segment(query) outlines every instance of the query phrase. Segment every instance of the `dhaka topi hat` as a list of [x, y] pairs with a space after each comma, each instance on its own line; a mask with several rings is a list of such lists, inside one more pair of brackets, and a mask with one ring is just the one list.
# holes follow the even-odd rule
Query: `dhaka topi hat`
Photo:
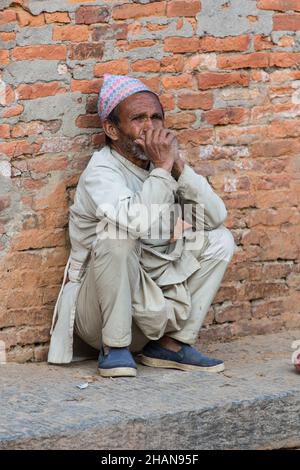
[[150, 89], [139, 80], [125, 75], [117, 75], [105, 74], [103, 84], [100, 91], [98, 101], [98, 112], [102, 122], [106, 119], [114, 108], [121, 102], [128, 97], [136, 93], [145, 91], [153, 93]]

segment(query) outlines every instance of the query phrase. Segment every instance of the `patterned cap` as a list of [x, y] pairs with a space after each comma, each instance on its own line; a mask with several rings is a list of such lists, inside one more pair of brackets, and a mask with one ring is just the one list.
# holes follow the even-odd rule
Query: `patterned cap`
[[105, 74], [103, 84], [101, 90], [99, 94], [98, 103], [98, 112], [100, 117], [103, 122], [115, 107], [126, 98], [138, 92], [146, 91], [156, 94], [151, 90], [139, 80], [128, 76], [122, 75], [117, 75]]

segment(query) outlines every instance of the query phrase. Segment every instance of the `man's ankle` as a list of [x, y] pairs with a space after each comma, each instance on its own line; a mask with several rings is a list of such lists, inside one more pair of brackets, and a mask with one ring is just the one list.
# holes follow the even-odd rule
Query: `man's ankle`
[[178, 341], [177, 340], [165, 335], [166, 336], [164, 336], [158, 340], [158, 343], [164, 348], [174, 352], [178, 352], [180, 351], [182, 346], [180, 342]]

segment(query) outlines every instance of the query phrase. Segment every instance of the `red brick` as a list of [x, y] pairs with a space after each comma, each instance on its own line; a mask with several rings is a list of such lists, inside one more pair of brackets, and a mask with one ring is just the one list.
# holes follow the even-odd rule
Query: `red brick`
[[170, 111], [174, 110], [175, 106], [175, 100], [173, 95], [169, 95], [165, 94], [166, 95], [161, 95], [159, 98], [165, 112], [166, 111]]
[[40, 45], [36, 46], [16, 47], [12, 53], [12, 57], [16, 60], [31, 60], [36, 59], [59, 60], [65, 60], [67, 51], [66, 46], [62, 45]]
[[138, 78], [147, 86], [154, 92], [159, 94], [160, 90], [160, 78], [158, 77], [147, 78], [143, 77], [136, 77]]
[[271, 49], [275, 46], [270, 37], [268, 37], [261, 35], [256, 35], [258, 36], [254, 36], [254, 49], [258, 51], [263, 50]]
[[203, 120], [210, 124], [216, 125], [239, 124], [243, 122], [247, 116], [247, 110], [243, 108], [235, 108], [231, 107], [233, 108], [216, 109], [203, 113]]
[[212, 143], [213, 139], [213, 130], [211, 129], [192, 129], [188, 130], [185, 130], [179, 133], [178, 136], [178, 140], [180, 144], [187, 145], [187, 144], [194, 145], [207, 144]]
[[89, 31], [88, 26], [84, 25], [66, 25], [68, 26], [63, 26], [55, 27], [53, 31], [53, 40], [56, 41], [64, 41], [83, 42], [88, 40], [89, 38]]
[[199, 0], [173, 0], [167, 3], [167, 16], [170, 17], [188, 17], [195, 16], [200, 12], [201, 8], [201, 4]]
[[133, 50], [139, 48], [146, 48], [153, 46], [157, 44], [157, 42], [153, 40], [144, 40], [128, 41], [124, 41], [120, 40], [122, 41], [117, 41], [115, 47], [123, 51], [128, 51]]
[[100, 79], [96, 80], [72, 80], [71, 83], [71, 91], [78, 91], [85, 94], [96, 93], [98, 94], [101, 86], [102, 86], [102, 81], [103, 80]]
[[278, 157], [284, 155], [297, 155], [300, 150], [300, 143], [298, 138], [292, 139], [276, 139], [276, 135], [272, 140], [268, 140], [261, 142], [262, 141], [252, 144], [250, 148], [250, 152], [252, 157], [256, 157], [266, 158], [268, 157], [273, 158]]
[[249, 85], [249, 77], [248, 73], [244, 72], [231, 72], [227, 73], [209, 72], [205, 72], [197, 75], [198, 87], [201, 89], [219, 88], [224, 87], [231, 85], [240, 85], [245, 87]]
[[270, 66], [273, 67], [283, 67], [285, 68], [295, 66], [300, 64], [300, 53], [298, 52], [281, 52], [275, 53], [275, 52], [270, 54]]
[[9, 51], [7, 50], [0, 50], [0, 63], [3, 67], [3, 65], [7, 65], [9, 62]]
[[300, 4], [299, 0], [258, 0], [257, 3], [257, 8], [264, 10], [268, 10], [287, 11], [292, 10], [296, 11], [300, 11]]
[[218, 67], [223, 68], [229, 69], [250, 68], [263, 68], [269, 66], [269, 55], [266, 53], [261, 53], [252, 53], [243, 55], [223, 56], [219, 56], [217, 60]]
[[197, 52], [199, 47], [199, 39], [195, 37], [191, 38], [173, 37], [169, 38], [166, 38], [164, 42], [164, 50], [168, 52], [179, 53]]
[[45, 22], [48, 23], [70, 23], [71, 20], [70, 19], [68, 12], [59, 12], [49, 13], [45, 12]]
[[46, 83], [40, 82], [42, 83], [27, 84], [23, 84], [19, 85], [16, 91], [18, 99], [25, 100], [30, 100], [43, 97], [56, 95], [57, 94], [63, 93], [67, 91], [64, 84], [60, 82], [54, 82]]
[[26, 11], [22, 8], [20, 8], [16, 10], [16, 14], [17, 20], [20, 26], [23, 27], [28, 26], [32, 27], [41, 26], [45, 24], [45, 20], [44, 15], [43, 13], [38, 15], [33, 15], [27, 11]]
[[3, 11], [0, 11], [0, 24], [4, 24], [4, 25], [11, 22], [15, 22], [16, 20], [16, 12], [13, 10], [7, 10]]
[[116, 20], [145, 17], [152, 16], [164, 16], [166, 12], [166, 2], [164, 1], [162, 2], [157, 2], [149, 4], [144, 5], [134, 4], [126, 4], [119, 6], [113, 7], [113, 18]]
[[105, 7], [95, 6], [82, 6], [76, 10], [75, 17], [75, 22], [78, 24], [85, 24], [89, 25], [91, 24], [107, 22], [109, 21], [110, 13], [109, 9]]
[[137, 72], [159, 72], [160, 70], [160, 61], [159, 61], [155, 59], [146, 59], [144, 60], [138, 60], [132, 63], [131, 66], [132, 71]]
[[98, 59], [99, 60], [101, 59], [103, 55], [104, 49], [103, 45], [100, 43], [81, 43], [79, 44], [75, 44], [71, 45], [69, 49], [70, 59], [73, 60], [86, 60], [92, 58]]
[[92, 114], [88, 115], [80, 115], [76, 120], [76, 126], [80, 128], [100, 128], [101, 126], [101, 124], [99, 116], [96, 114]]
[[40, 123], [38, 121], [34, 121], [32, 122], [27, 122], [29, 123], [22, 122], [18, 123], [13, 126], [11, 134], [13, 138], [24, 137], [28, 136], [42, 133], [44, 130], [44, 126]]
[[38, 248], [54, 247], [59, 246], [65, 246], [65, 241], [66, 235], [64, 229], [55, 229], [57, 230], [49, 229], [46, 230], [42, 229], [29, 229], [31, 230], [26, 230], [14, 237], [12, 244], [12, 249], [17, 251]]
[[17, 105], [6, 109], [2, 114], [3, 119], [4, 118], [7, 118], [17, 116], [21, 114], [23, 112], [24, 108], [22, 105]]
[[0, 32], [0, 40], [5, 42], [12, 41], [16, 39], [16, 32]]
[[11, 104], [15, 101], [15, 94], [13, 89], [10, 85], [6, 85], [4, 90], [1, 89], [0, 98], [0, 104], [3, 106], [7, 106]]
[[166, 90], [175, 89], [188, 88], [192, 88], [192, 78], [190, 75], [186, 74], [180, 74], [182, 75], [174, 76], [169, 76], [171, 77], [166, 76], [162, 77], [162, 82], [163, 86]]
[[182, 113], [168, 114], [165, 119], [166, 127], [170, 128], [179, 129], [190, 128], [193, 123], [195, 122], [196, 118], [195, 114], [193, 113], [186, 113], [180, 112]]
[[300, 14], [278, 14], [273, 16], [273, 30], [276, 31], [298, 31], [300, 28]]
[[0, 138], [2, 138], [6, 139], [10, 137], [10, 126], [7, 124], [0, 124]]
[[129, 70], [129, 66], [128, 61], [127, 59], [123, 59], [119, 60], [115, 60], [107, 62], [104, 62], [100, 64], [96, 64], [94, 68], [94, 73], [95, 77], [100, 77], [104, 75], [105, 73], [118, 74], [122, 75], [123, 74], [127, 74]]
[[213, 94], [210, 92], [204, 92], [202, 93], [185, 93], [178, 96], [178, 107], [181, 109], [201, 109], [208, 110], [212, 108], [213, 104]]
[[240, 36], [229, 36], [225, 38], [218, 38], [209, 36], [205, 36], [199, 39], [199, 52], [211, 52], [218, 51], [216, 52], [237, 51], [247, 51], [249, 47], [250, 41], [250, 37], [247, 35]]
[[180, 72], [183, 70], [184, 62], [184, 58], [181, 56], [169, 56], [171, 57], [166, 57], [161, 60], [161, 71], [164, 72]]

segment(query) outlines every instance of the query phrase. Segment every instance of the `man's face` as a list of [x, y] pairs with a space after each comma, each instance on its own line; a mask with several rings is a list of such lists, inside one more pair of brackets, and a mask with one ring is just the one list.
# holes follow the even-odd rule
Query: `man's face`
[[119, 119], [118, 129], [119, 131], [119, 138], [116, 142], [119, 152], [126, 156], [132, 156], [141, 160], [147, 160], [142, 147], [138, 144], [134, 142], [137, 138], [142, 136], [148, 129], [158, 129], [163, 128], [163, 113], [162, 108], [158, 99], [154, 94], [146, 92], [141, 92], [130, 96], [120, 103], [118, 111]]

